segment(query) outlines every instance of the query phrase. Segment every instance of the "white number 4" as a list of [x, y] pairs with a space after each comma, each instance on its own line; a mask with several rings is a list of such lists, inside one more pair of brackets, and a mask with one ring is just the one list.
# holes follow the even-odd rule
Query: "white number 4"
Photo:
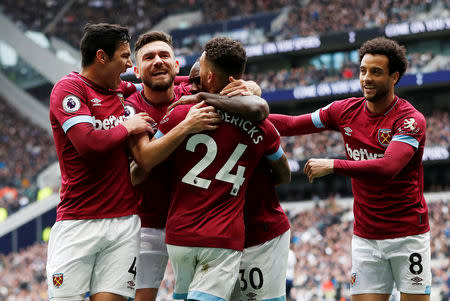
[[[195, 152], [195, 149], [198, 144], [203, 144], [207, 147], [207, 151], [204, 157], [183, 177], [182, 182], [205, 189], [209, 187], [211, 180], [205, 179], [197, 176], [213, 162], [217, 154], [217, 144], [210, 136], [203, 134], [196, 134], [189, 139], [186, 145], [187, 151]], [[245, 181], [244, 174], [246, 168], [242, 166], [238, 165], [236, 174], [231, 174], [230, 172], [234, 167], [248, 146], [240, 143], [239, 143], [229, 158], [216, 175], [214, 178], [234, 185], [230, 193], [233, 196], [237, 196], [240, 188]]]

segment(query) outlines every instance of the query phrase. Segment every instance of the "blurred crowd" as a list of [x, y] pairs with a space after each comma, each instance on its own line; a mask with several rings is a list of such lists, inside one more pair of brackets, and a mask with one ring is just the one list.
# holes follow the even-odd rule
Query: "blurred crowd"
[[[337, 300], [341, 301], [350, 300], [349, 289], [349, 277], [351, 265], [351, 248], [352, 224], [353, 216], [351, 210], [340, 208], [333, 196], [326, 200], [316, 203], [315, 208], [303, 211], [300, 204], [297, 212], [287, 212], [291, 222], [291, 249], [295, 252], [297, 259], [292, 295], [295, 300], [304, 301]], [[32, 301], [47, 300], [45, 276], [46, 243], [36, 243], [26, 249], [7, 255], [0, 255], [0, 301]], [[429, 204], [431, 235], [431, 247], [433, 286], [432, 292], [440, 291], [443, 300], [448, 301], [450, 281], [450, 221], [449, 202], [438, 201]], [[172, 269], [169, 264], [158, 295], [157, 301], [172, 300], [174, 277]]]
[[44, 130], [32, 124], [2, 100], [0, 98], [0, 208], [6, 209], [9, 214], [14, 212], [36, 199], [37, 190], [36, 183], [36, 178], [41, 170], [57, 159], [52, 137]]
[[[294, 67], [290, 68], [283, 68], [278, 70], [274, 69], [264, 72], [250, 72], [243, 77], [247, 80], [252, 80], [258, 83], [264, 92], [288, 89], [293, 89], [300, 86], [318, 85], [322, 83], [329, 83], [348, 80], [358, 79], [359, 75], [359, 61], [351, 62], [347, 61], [342, 63], [341, 68], [333, 68], [333, 66], [323, 64], [319, 67], [313, 64], [309, 64], [305, 66]], [[427, 67], [431, 69], [427, 71], [450, 70], [450, 56], [443, 56], [445, 63], [441, 64], [435, 64], [430, 67], [427, 65], [432, 61], [435, 56], [430, 50], [422, 53], [412, 52], [407, 55], [409, 63], [406, 74], [415, 74], [425, 72]]]
[[[207, 24], [218, 21], [234, 19], [241, 19], [258, 14], [269, 12], [281, 12], [284, 7], [289, 10], [283, 25], [269, 32], [264, 32], [265, 40], [278, 40], [310, 35], [359, 29], [378, 26], [383, 26], [389, 23], [398, 23], [415, 18], [422, 14], [428, 14], [437, 4], [440, 13], [450, 10], [450, 5], [447, 1], [431, 0], [424, 1], [420, 0], [334, 0], [304, 1], [286, 0], [246, 0], [242, 1], [234, 0], [229, 1], [207, 0], [160, 0], [156, 1], [128, 0], [113, 1], [109, 0], [80, 0], [66, 1], [44, 0], [3, 0], [2, 5], [4, 13], [13, 17], [15, 22], [24, 28], [34, 30], [43, 31], [47, 34], [57, 36], [78, 48], [81, 32], [81, 27], [87, 22], [102, 22], [117, 23], [129, 27], [131, 35], [135, 38], [142, 33], [150, 29], [168, 15], [201, 10], [203, 18], [198, 20], [197, 24]], [[194, 42], [192, 52], [197, 53], [199, 50]], [[183, 46], [177, 42], [176, 47]], [[251, 21], [248, 27], [252, 27]]]

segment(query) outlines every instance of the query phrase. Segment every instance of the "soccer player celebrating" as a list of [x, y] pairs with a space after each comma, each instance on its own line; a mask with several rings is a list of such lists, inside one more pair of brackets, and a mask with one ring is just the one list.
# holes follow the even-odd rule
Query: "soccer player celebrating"
[[335, 173], [351, 177], [354, 197], [354, 232], [352, 243], [351, 293], [353, 301], [378, 300], [388, 300], [394, 284], [401, 293], [401, 300], [430, 300], [431, 283], [430, 250], [430, 237], [427, 205], [423, 193], [423, 181], [422, 158], [425, 142], [426, 123], [424, 117], [410, 103], [394, 94], [394, 87], [407, 69], [406, 49], [395, 41], [384, 38], [377, 38], [365, 42], [359, 50], [360, 66], [360, 81], [364, 97], [352, 98], [336, 101], [314, 113], [297, 116], [271, 115], [270, 119], [283, 136], [299, 135], [322, 131], [328, 129], [341, 131], [344, 141], [348, 160], [326, 159], [309, 159], [303, 170], [311, 183], [316, 178]]
[[[261, 161], [256, 168], [249, 180], [245, 197], [244, 213], [245, 233], [245, 241], [239, 271], [239, 277], [230, 300], [270, 300], [275, 299], [280, 300], [284, 298], [286, 291], [286, 279], [289, 249], [290, 229], [289, 221], [279, 202], [271, 175], [270, 168], [266, 162]], [[214, 106], [222, 111], [231, 112], [238, 112], [251, 104], [247, 101], [232, 101], [232, 98], [222, 97], [214, 100]], [[192, 66], [189, 78], [192, 94], [202, 90], [200, 78], [200, 65], [197, 63]], [[180, 102], [186, 103], [200, 101], [203, 97], [184, 97]], [[230, 81], [237, 82], [231, 77]]]
[[[164, 275], [168, 257], [166, 246], [164, 242], [165, 236], [165, 225], [171, 196], [170, 166], [165, 162], [152, 168], [149, 176], [136, 165], [132, 166], [132, 182], [138, 184], [138, 190], [140, 194], [139, 207], [139, 214], [142, 222], [139, 262], [137, 269], [137, 283], [136, 300], [155, 300], [157, 292]], [[182, 81], [182, 77], [176, 77], [180, 81], [175, 85], [175, 77], [179, 70], [179, 64], [175, 59], [171, 36], [161, 31], [151, 31], [140, 36], [135, 45], [136, 66], [135, 71], [136, 77], [142, 80], [143, 90], [135, 93], [127, 99], [126, 111], [131, 115], [137, 112], [147, 112], [153, 120], [152, 126], [155, 131], [159, 123], [167, 111], [167, 107], [183, 95], [187, 95], [193, 90], [198, 89], [198, 81], [194, 79], [191, 85]], [[253, 82], [243, 82], [230, 88], [229, 93], [240, 92], [248, 87], [261, 91]], [[267, 116], [267, 103], [262, 104], [260, 97], [250, 99], [255, 101], [256, 110], [261, 110], [260, 115]], [[192, 78], [197, 77], [199, 69], [192, 68]], [[212, 95], [204, 100], [208, 102]], [[235, 102], [236, 97], [229, 101]], [[243, 115], [247, 113], [241, 110]]]
[[[135, 301], [148, 300], [152, 301], [156, 299], [157, 292], [164, 275], [168, 259], [167, 249], [164, 242], [165, 236], [165, 226], [171, 193], [169, 168], [163, 164], [154, 168], [149, 175], [145, 174], [145, 180], [137, 186], [139, 194], [139, 214], [142, 226], [141, 233], [141, 241], [139, 257], [139, 264], [137, 268], [136, 295]], [[174, 56], [171, 36], [161, 31], [151, 31], [140, 36], [135, 44], [136, 65], [134, 69], [137, 78], [141, 79], [144, 89], [135, 93], [126, 100], [126, 108], [130, 115], [140, 112], [146, 112], [153, 119], [152, 128], [156, 131], [160, 121], [166, 113], [168, 105], [177, 100], [183, 95], [189, 93], [190, 86], [184, 83], [174, 86], [174, 80], [179, 71], [179, 65]], [[134, 182], [136, 173], [137, 167], [134, 167], [132, 173]]]
[[125, 144], [127, 136], [153, 130], [148, 122], [152, 119], [142, 112], [125, 121], [123, 102], [125, 94], [135, 91], [134, 85], [121, 82], [120, 75], [132, 66], [130, 58], [131, 53], [129, 44], [130, 38], [127, 29], [118, 25], [104, 24], [87, 24], [81, 41], [82, 69], [80, 74], [72, 72], [55, 84], [50, 97], [50, 118], [61, 171], [61, 200], [57, 207], [57, 220], [51, 231], [48, 249], [47, 276], [49, 296], [50, 300], [83, 300], [88, 290], [92, 300], [124, 300], [135, 297], [136, 260], [138, 255], [140, 222], [137, 212], [137, 200], [131, 183]]
[[[188, 136], [176, 150], [171, 158], [176, 169], [173, 169], [175, 187], [166, 227], [166, 242], [176, 278], [174, 293], [175, 299], [185, 299], [206, 300], [211, 297], [228, 300], [237, 279], [241, 255], [244, 244], [244, 234], [243, 213], [244, 195], [248, 179], [261, 158], [266, 157], [275, 177], [279, 183], [289, 182], [290, 176], [289, 167], [280, 147], [278, 134], [271, 124], [266, 121], [256, 124], [232, 113], [220, 112], [223, 122], [217, 130]], [[226, 38], [216, 38], [205, 44], [205, 51], [200, 59], [201, 89], [211, 93], [219, 93], [229, 82], [231, 77], [240, 78], [244, 70], [246, 60], [245, 51], [241, 44]], [[184, 118], [190, 106], [177, 106], [161, 123], [156, 137], [163, 136], [178, 122]]]

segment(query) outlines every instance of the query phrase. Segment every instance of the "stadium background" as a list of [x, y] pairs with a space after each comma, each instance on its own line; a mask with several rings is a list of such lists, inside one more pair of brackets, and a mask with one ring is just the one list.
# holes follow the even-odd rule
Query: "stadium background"
[[[202, 45], [214, 35], [226, 35], [244, 42], [249, 58], [245, 77], [259, 82], [272, 113], [297, 114], [311, 112], [334, 100], [359, 95], [357, 48], [366, 40], [381, 35], [396, 39], [407, 47], [410, 66], [397, 88], [397, 94], [413, 103], [427, 118], [427, 141], [424, 157], [424, 186], [429, 207], [432, 232], [433, 300], [449, 300], [449, 275], [450, 215], [449, 211], [450, 177], [449, 141], [450, 137], [450, 1], [422, 0], [333, 0], [311, 1], [307, 0], [243, 1], [164, 0], [154, 1], [132, 0], [71, 0], [67, 1], [45, 0], [2, 0], [0, 5], [0, 300], [46, 300], [45, 265], [48, 232], [55, 219], [55, 206], [58, 201], [58, 168], [48, 120], [48, 104], [51, 87], [60, 78], [72, 70], [79, 70], [80, 58], [77, 49], [82, 27], [87, 21], [117, 23], [129, 26], [134, 41], [139, 34], [151, 29], [159, 29], [173, 34], [177, 57], [182, 67], [180, 74], [187, 75], [190, 67], [200, 54]], [[301, 170], [309, 157], [344, 157], [346, 151], [338, 133], [326, 133], [283, 139], [283, 146], [288, 155], [293, 176], [291, 184], [280, 187], [278, 192], [292, 224], [292, 248], [297, 256], [293, 295], [298, 300], [349, 300], [350, 243], [352, 230], [351, 191], [349, 178], [331, 175], [309, 184]], [[170, 299], [174, 276], [169, 266], [157, 300]], [[131, 71], [123, 78], [136, 81]]]

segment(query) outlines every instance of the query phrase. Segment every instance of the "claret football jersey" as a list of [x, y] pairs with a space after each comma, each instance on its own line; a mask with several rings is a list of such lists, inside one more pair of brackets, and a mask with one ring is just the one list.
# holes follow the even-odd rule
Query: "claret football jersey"
[[77, 73], [72, 72], [55, 84], [50, 97], [50, 119], [61, 172], [61, 181], [60, 202], [57, 207], [57, 220], [78, 219], [91, 219], [117, 217], [125, 216], [137, 213], [137, 198], [131, 184], [125, 139], [127, 135], [124, 127], [124, 143], [118, 147], [107, 152], [99, 154], [93, 154], [88, 157], [81, 156], [66, 134], [73, 127], [80, 123], [90, 123], [95, 130], [109, 130], [120, 124], [124, 119], [124, 96], [137, 90], [132, 83], [122, 82], [118, 90], [108, 90], [99, 86]]
[[[172, 185], [170, 170], [170, 162], [164, 162], [153, 168], [151, 172], [144, 182], [138, 186], [137, 192], [139, 196], [138, 212], [141, 220], [142, 227], [161, 229], [165, 227], [169, 207]], [[160, 120], [166, 115], [168, 106], [173, 102], [176, 101], [183, 95], [189, 95], [190, 85], [183, 82], [174, 86], [174, 97], [170, 102], [160, 105], [155, 104], [145, 97], [143, 90], [136, 92], [126, 99], [125, 110], [129, 116], [141, 112], [146, 112], [155, 122], [151, 125], [156, 133]]]
[[426, 122], [424, 116], [405, 100], [396, 96], [391, 105], [380, 115], [369, 112], [365, 98], [351, 98], [333, 102], [327, 106], [316, 111], [311, 116], [313, 122], [317, 128], [327, 128], [341, 132], [344, 142], [347, 159], [356, 161], [382, 158], [389, 143], [396, 141], [407, 144], [415, 150], [414, 156], [399, 174], [393, 179], [387, 179], [373, 176], [361, 178], [352, 177], [352, 188], [354, 196], [354, 233], [359, 236], [370, 239], [382, 239], [400, 237], [419, 234], [429, 231], [428, 210], [423, 194], [423, 177], [422, 158], [425, 142]]
[[[272, 124], [268, 121], [257, 123], [245, 120], [240, 117], [218, 110], [223, 120], [219, 128], [213, 131], [206, 131], [188, 136], [172, 155], [174, 188], [166, 228], [166, 243], [181, 246], [222, 248], [242, 250], [244, 245], [244, 233], [243, 210], [246, 186], [249, 179], [258, 162], [264, 157], [268, 160], [278, 160], [283, 154], [280, 144], [280, 138]], [[191, 106], [178, 106], [160, 122], [160, 127], [156, 134], [157, 138], [163, 135], [185, 118]]]

